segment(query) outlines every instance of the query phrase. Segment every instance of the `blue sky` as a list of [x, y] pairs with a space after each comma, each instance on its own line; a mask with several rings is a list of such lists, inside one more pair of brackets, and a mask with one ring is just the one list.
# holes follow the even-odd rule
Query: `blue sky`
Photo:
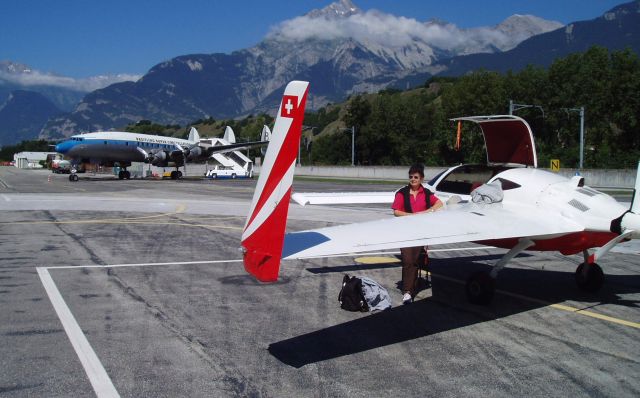
[[[268, 32], [281, 22], [304, 14], [311, 10], [327, 6], [332, 1], [308, 0], [275, 1], [215, 0], [112, 0], [108, 1], [86, 0], [5, 0], [0, 3], [0, 59], [23, 63], [39, 70], [77, 78], [82, 78], [102, 74], [124, 73], [141, 75], [156, 64], [176, 56], [195, 53], [229, 52], [253, 46], [262, 40]], [[421, 21], [438, 18], [465, 28], [496, 25], [512, 14], [528, 14], [565, 23], [596, 18], [604, 12], [626, 1], [600, 0], [353, 0], [356, 6], [366, 11], [372, 9]]]

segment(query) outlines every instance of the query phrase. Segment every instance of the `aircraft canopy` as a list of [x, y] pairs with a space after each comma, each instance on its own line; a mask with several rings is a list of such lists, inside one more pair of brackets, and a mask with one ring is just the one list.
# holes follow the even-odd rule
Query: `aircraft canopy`
[[491, 164], [519, 164], [527, 166], [537, 167], [537, 159], [534, 138], [530, 127], [526, 121], [519, 117], [511, 115], [499, 115], [497, 116], [480, 116], [464, 117], [452, 119], [454, 121], [469, 121], [477, 123], [480, 127], [484, 136], [487, 153], [487, 162]]

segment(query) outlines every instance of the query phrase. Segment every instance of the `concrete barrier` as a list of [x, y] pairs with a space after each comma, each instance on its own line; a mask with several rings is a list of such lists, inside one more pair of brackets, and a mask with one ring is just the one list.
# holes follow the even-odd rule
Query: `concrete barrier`
[[[394, 180], [403, 181], [407, 179], [408, 166], [298, 166], [295, 171], [295, 175], [334, 178], [355, 178], [389, 180]], [[595, 187], [610, 188], [633, 189], [635, 185], [636, 174], [636, 170], [632, 169], [586, 169], [579, 172], [584, 177], [586, 185]], [[427, 167], [425, 170], [425, 179], [428, 180], [440, 172], [446, 169], [446, 167]], [[557, 173], [569, 178], [577, 174], [578, 169], [562, 169]], [[261, 168], [257, 165], [253, 170], [259, 174]]]
[[[407, 180], [408, 166], [298, 166], [295, 171], [295, 175], [302, 176], [336, 178], [349, 178], [360, 179], [403, 181]], [[637, 170], [631, 169], [586, 169], [579, 172], [585, 179], [586, 185], [603, 188], [634, 189]], [[204, 164], [187, 164], [187, 176], [200, 176], [204, 175], [206, 168]], [[148, 164], [134, 164], [129, 170], [138, 178], [150, 168]], [[446, 167], [426, 167], [424, 176], [427, 181], [440, 172], [446, 169]], [[578, 169], [560, 169], [559, 174], [569, 178], [575, 175]], [[171, 171], [176, 169], [171, 167], [162, 168], [151, 166], [151, 171], [161, 175], [163, 171]], [[254, 173], [259, 175], [261, 166], [254, 166]]]

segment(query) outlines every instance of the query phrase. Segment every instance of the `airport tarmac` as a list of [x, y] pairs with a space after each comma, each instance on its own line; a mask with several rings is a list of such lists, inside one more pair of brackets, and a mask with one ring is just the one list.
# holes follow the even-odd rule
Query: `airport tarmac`
[[[64, 175], [0, 166], [0, 396], [15, 397], [40, 396], [207, 397], [239, 396], [392, 397], [640, 396], [640, 251], [637, 245], [627, 245], [601, 259], [607, 281], [599, 293], [592, 295], [577, 290], [573, 274], [582, 257], [549, 252], [528, 252], [516, 258], [499, 275], [495, 300], [490, 306], [470, 305], [465, 300], [464, 282], [469, 274], [498, 260], [505, 250], [468, 244], [431, 248], [432, 288], [421, 291], [415, 304], [401, 306], [399, 262], [392, 254], [378, 254], [283, 262], [278, 283], [261, 285], [244, 272], [238, 247], [255, 180], [120, 180], [88, 175], [75, 184]], [[394, 308], [380, 313], [354, 313], [340, 310], [337, 297], [344, 273], [369, 276], [389, 289]], [[301, 207], [292, 203], [288, 225], [290, 231], [391, 216], [387, 206]], [[295, 191], [387, 190], [398, 188], [395, 184], [348, 185], [335, 182], [295, 181]]]

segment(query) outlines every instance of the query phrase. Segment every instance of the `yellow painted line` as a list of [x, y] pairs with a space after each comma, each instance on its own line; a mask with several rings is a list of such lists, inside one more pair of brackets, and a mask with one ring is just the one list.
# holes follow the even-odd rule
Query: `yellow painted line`
[[[625, 326], [634, 327], [632, 328], [640, 329], [640, 323], [625, 320], [601, 314], [591, 311], [585, 310], [562, 304], [552, 303], [542, 300], [514, 293], [501, 290], [496, 290], [497, 293], [546, 306], [563, 311], [586, 316]], [[432, 276], [452, 282], [464, 285], [465, 282], [453, 278], [438, 274], [431, 273]]]
[[601, 314], [590, 311], [580, 309], [565, 305], [559, 304], [551, 304], [550, 306], [554, 308], [583, 315], [602, 320], [618, 324], [635, 328], [640, 330], [640, 323], [638, 323], [621, 319]]
[[373, 256], [369, 257], [362, 257], [356, 258], [353, 260], [357, 263], [371, 265], [376, 264], [397, 263], [401, 262], [400, 260], [396, 258], [376, 256]]
[[176, 214], [184, 212], [187, 206], [182, 204], [178, 205], [175, 212], [170, 212], [146, 216], [135, 217], [117, 218], [98, 219], [80, 220], [58, 221], [28, 221], [6, 222], [0, 222], [0, 226], [2, 224], [75, 224], [92, 223], [90, 224], [99, 223], [125, 223], [131, 220], [142, 220], [155, 218], [159, 218]]

